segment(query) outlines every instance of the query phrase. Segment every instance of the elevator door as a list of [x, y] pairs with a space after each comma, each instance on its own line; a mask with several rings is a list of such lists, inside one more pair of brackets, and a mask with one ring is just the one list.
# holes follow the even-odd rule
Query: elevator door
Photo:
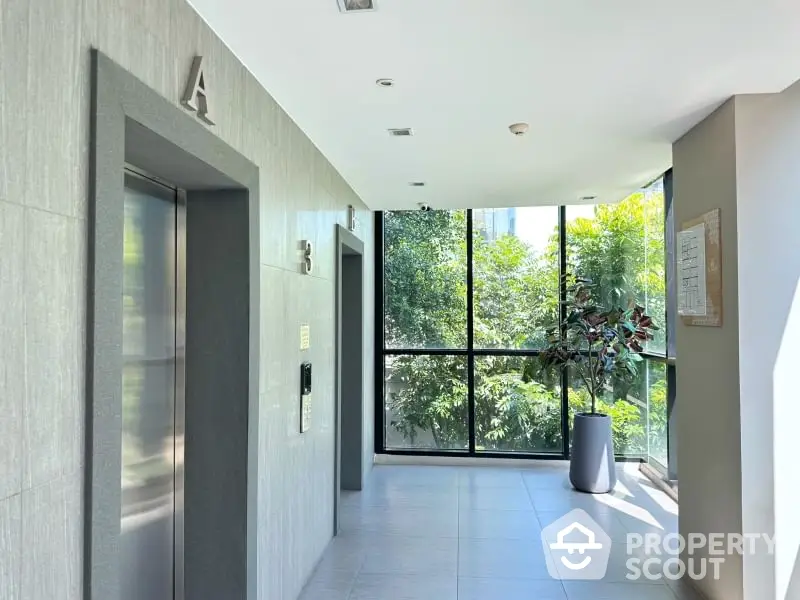
[[125, 179], [123, 254], [123, 355], [121, 511], [121, 574], [122, 600], [183, 600], [182, 570], [183, 390], [183, 346], [185, 270], [183, 260], [185, 246], [184, 229], [185, 208], [176, 190], [126, 170]]

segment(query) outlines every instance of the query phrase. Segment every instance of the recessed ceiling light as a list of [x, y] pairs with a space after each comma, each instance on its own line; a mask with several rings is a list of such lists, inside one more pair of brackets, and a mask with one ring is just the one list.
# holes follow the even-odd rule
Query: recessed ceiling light
[[384, 87], [386, 88], [393, 87], [395, 84], [394, 80], [387, 78], [381, 78], [376, 81], [376, 84], [380, 87]]
[[597, 200], [597, 196], [591, 195], [587, 195], [589, 196], [583, 196], [579, 199], [583, 202], [592, 202]]
[[394, 128], [392, 129], [388, 129], [389, 135], [395, 137], [405, 137], [412, 136], [413, 132], [411, 128]]
[[339, 7], [341, 12], [352, 12], [373, 11], [376, 9], [375, 0], [338, 0]]
[[411, 182], [408, 184], [412, 187], [423, 187], [427, 184], [425, 182], [417, 181], [413, 181], [415, 182]]

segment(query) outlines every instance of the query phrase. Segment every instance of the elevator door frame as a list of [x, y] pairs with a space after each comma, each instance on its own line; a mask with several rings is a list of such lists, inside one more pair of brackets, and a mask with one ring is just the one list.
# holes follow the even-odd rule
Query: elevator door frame
[[259, 456], [260, 218], [259, 167], [221, 139], [213, 131], [98, 50], [91, 49], [90, 130], [87, 214], [86, 386], [82, 585], [85, 600], [121, 600], [121, 576], [125, 567], [120, 556], [122, 357], [122, 253], [125, 162], [187, 190], [186, 421], [186, 456], [184, 514], [184, 596], [258, 600], [258, 538], [259, 532], [258, 474]]
[[[185, 439], [186, 373], [186, 207], [187, 195], [185, 191], [129, 163], [124, 164], [125, 185], [127, 189], [129, 179], [135, 182], [137, 188], [162, 200], [172, 202], [175, 208], [175, 250], [174, 312], [175, 326], [174, 336], [175, 359], [173, 423], [173, 560], [173, 600], [185, 600], [185, 568], [184, 545], [185, 531], [184, 522], [185, 458], [181, 447], [180, 454], [177, 443], [179, 435]], [[183, 458], [183, 468], [178, 468], [178, 455]]]

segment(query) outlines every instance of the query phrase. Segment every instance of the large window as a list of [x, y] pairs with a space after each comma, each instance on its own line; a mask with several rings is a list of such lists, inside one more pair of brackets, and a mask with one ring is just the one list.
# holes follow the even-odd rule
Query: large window
[[647, 344], [647, 350], [660, 355], [666, 354], [665, 265], [665, 202], [662, 179], [615, 204], [571, 206], [566, 207], [567, 270], [593, 280], [595, 298], [604, 306], [627, 306], [635, 302], [645, 307], [647, 311], [661, 326], [652, 341]]
[[[378, 451], [429, 451], [568, 455], [572, 416], [586, 408], [588, 397], [571, 373], [545, 374], [538, 367], [538, 353], [545, 347], [547, 330], [558, 324], [565, 291], [560, 285], [560, 273], [567, 271], [594, 280], [596, 297], [604, 306], [642, 304], [660, 325], [665, 325], [664, 191], [661, 179], [616, 204], [421, 212], [417, 211], [379, 213], [377, 231], [381, 242], [383, 349], [378, 367], [382, 383], [379, 416], [382, 434], [377, 444]], [[666, 454], [666, 413], [660, 408], [666, 395], [664, 365], [644, 362], [634, 383], [608, 388], [600, 399], [600, 409], [613, 417], [617, 454], [643, 458]], [[664, 326], [645, 349], [654, 355], [663, 355], [667, 349]]]
[[473, 210], [473, 259], [474, 347], [481, 349], [542, 349], [546, 342], [546, 331], [558, 317], [559, 269], [559, 207], [535, 207], [529, 208], [490, 209]]
[[385, 343], [387, 348], [430, 349], [465, 348], [467, 344], [467, 264], [466, 211], [415, 212], [386, 212], [384, 218], [384, 313]]

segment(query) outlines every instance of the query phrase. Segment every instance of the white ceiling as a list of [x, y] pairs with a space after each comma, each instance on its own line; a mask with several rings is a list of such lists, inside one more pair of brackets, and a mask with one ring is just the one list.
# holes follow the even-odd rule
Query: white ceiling
[[[573, 203], [589, 195], [614, 202], [664, 171], [671, 164], [671, 143], [732, 94], [778, 92], [800, 78], [800, 0], [608, 0], [377, 0], [376, 12], [341, 14], [336, 0], [191, 0], [192, 4], [327, 157], [370, 208], [412, 208], [424, 201], [436, 208], [510, 206]], [[525, 137], [512, 137], [507, 126], [520, 120], [531, 124]], [[412, 138], [390, 138], [387, 128], [413, 127]], [[397, 86], [385, 90], [374, 83], [379, 78], [394, 78]], [[410, 188], [409, 181], [426, 181], [425, 188]]]

